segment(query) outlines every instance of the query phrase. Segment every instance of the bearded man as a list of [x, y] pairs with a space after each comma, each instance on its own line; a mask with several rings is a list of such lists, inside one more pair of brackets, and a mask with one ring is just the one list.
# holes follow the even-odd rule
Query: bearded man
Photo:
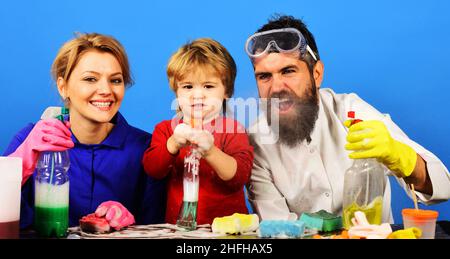
[[[390, 119], [389, 115], [382, 114], [355, 94], [338, 94], [330, 89], [320, 89], [324, 73], [324, 65], [321, 61], [314, 37], [302, 21], [290, 16], [280, 16], [270, 21], [248, 38], [245, 49], [252, 62], [260, 98], [268, 101], [266, 116], [262, 116], [249, 130], [255, 150], [255, 158], [250, 183], [248, 187], [249, 199], [262, 220], [267, 219], [295, 220], [304, 212], [316, 212], [322, 209], [335, 214], [342, 214], [344, 176], [345, 172], [352, 164], [354, 159], [375, 158], [385, 166], [382, 221], [393, 223], [391, 207], [391, 193], [388, 174], [396, 175], [398, 183], [407, 191], [407, 184], [414, 184], [417, 198], [423, 203], [430, 204], [450, 199], [450, 179], [448, 170], [436, 156], [412, 140]], [[347, 115], [349, 111], [356, 111], [356, 117], [364, 120], [350, 127]], [[261, 133], [261, 129], [269, 129], [270, 138]]]

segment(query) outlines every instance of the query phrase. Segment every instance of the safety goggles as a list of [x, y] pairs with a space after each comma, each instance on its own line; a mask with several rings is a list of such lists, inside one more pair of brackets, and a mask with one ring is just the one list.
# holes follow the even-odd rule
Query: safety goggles
[[253, 35], [248, 38], [245, 45], [245, 50], [250, 58], [256, 58], [268, 53], [272, 50], [282, 53], [286, 53], [293, 52], [299, 50], [302, 56], [307, 52], [317, 61], [317, 57], [307, 43], [304, 37], [301, 32], [294, 28], [284, 28], [282, 29], [276, 29], [253, 34]]

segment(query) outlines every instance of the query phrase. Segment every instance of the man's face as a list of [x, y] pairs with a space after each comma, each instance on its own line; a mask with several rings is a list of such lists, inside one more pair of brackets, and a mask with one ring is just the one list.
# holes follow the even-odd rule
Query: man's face
[[317, 92], [321, 82], [323, 67], [319, 64], [319, 72], [316, 65], [313, 70], [312, 77], [310, 72], [306, 63], [298, 58], [298, 52], [296, 53], [272, 53], [253, 60], [255, 75], [259, 91], [260, 97], [268, 100], [268, 109], [272, 108], [276, 114], [272, 114], [268, 113], [268, 122], [271, 123], [272, 119], [270, 116], [278, 116], [279, 122], [279, 137], [281, 142], [290, 146], [293, 146], [304, 140], [310, 140], [310, 135], [314, 127], [318, 112], [318, 96]]
[[[306, 63], [298, 58], [298, 53], [270, 53], [253, 61], [255, 77], [257, 82], [260, 98], [270, 98], [275, 94], [284, 91], [290, 92], [297, 97], [302, 98], [310, 91], [311, 85], [311, 76]], [[282, 100], [280, 104], [280, 114], [287, 114], [293, 111], [292, 103]]]

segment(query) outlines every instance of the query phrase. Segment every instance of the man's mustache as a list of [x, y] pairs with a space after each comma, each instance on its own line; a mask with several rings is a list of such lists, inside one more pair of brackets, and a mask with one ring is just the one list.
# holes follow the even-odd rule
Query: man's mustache
[[273, 98], [283, 99], [282, 98], [296, 99], [297, 96], [293, 93], [289, 92], [285, 90], [282, 91], [273, 93], [268, 97], [272, 99]]

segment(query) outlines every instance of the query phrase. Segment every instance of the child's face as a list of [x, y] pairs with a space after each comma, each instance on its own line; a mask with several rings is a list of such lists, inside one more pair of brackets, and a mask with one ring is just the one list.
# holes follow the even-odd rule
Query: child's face
[[220, 77], [214, 70], [210, 69], [203, 70], [201, 69], [197, 69], [190, 73], [177, 83], [177, 88], [176, 93], [179, 104], [184, 117], [185, 121], [195, 119], [196, 121], [200, 120], [204, 123], [206, 123], [217, 117], [220, 113], [223, 100], [228, 97], [225, 94], [225, 88]]

